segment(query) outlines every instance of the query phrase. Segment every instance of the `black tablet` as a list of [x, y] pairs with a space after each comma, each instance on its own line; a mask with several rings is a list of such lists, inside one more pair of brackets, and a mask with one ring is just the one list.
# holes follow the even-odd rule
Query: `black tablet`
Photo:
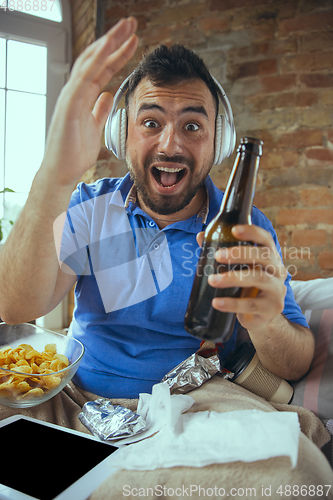
[[26, 499], [45, 500], [84, 500], [108, 477], [116, 470], [108, 464], [108, 458], [118, 448], [93, 436], [21, 415], [17, 415], [0, 421], [1, 462], [0, 471], [0, 500], [22, 500]]

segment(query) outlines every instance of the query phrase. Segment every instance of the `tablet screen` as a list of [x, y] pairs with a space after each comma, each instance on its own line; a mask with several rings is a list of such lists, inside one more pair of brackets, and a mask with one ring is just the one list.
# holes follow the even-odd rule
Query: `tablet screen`
[[0, 428], [1, 456], [0, 483], [41, 500], [52, 500], [81, 477], [115, 451], [116, 447], [54, 428], [26, 420], [21, 419]]

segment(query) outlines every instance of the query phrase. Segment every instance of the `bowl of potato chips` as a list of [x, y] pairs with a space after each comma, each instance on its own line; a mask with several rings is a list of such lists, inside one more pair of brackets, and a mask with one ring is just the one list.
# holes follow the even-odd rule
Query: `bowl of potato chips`
[[48, 400], [61, 391], [73, 377], [77, 370], [84, 354], [84, 345], [79, 341], [69, 336], [51, 331], [37, 325], [26, 323], [15, 325], [9, 325], [5, 323], [0, 323], [0, 404], [10, 407], [22, 408], [35, 406]]

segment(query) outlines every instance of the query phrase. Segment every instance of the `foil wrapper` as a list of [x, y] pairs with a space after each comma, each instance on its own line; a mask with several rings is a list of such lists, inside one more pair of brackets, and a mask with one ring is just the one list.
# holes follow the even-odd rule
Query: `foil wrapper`
[[99, 399], [85, 403], [78, 417], [84, 426], [94, 435], [105, 441], [118, 440], [136, 435], [146, 430], [147, 426], [145, 421], [141, 416], [122, 406], [118, 405], [114, 406], [107, 398], [100, 398]]
[[329, 431], [332, 436], [333, 434], [333, 419], [331, 419], [326, 423], [326, 427], [328, 431]]
[[228, 370], [221, 370], [223, 371], [219, 373], [218, 376], [227, 380], [231, 380], [233, 379], [235, 374], [232, 372]]
[[182, 362], [163, 377], [162, 382], [168, 384], [171, 394], [184, 394], [200, 386], [208, 380], [214, 375], [220, 371], [220, 360], [217, 354], [207, 358], [201, 356], [197, 353], [195, 353]]

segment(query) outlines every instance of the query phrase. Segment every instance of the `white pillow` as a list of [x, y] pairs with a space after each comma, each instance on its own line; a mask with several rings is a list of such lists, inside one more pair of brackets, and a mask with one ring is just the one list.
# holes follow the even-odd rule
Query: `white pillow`
[[303, 312], [307, 310], [326, 309], [333, 309], [333, 277], [331, 278], [321, 279], [317, 279], [306, 281], [291, 280], [290, 283], [296, 300]]

